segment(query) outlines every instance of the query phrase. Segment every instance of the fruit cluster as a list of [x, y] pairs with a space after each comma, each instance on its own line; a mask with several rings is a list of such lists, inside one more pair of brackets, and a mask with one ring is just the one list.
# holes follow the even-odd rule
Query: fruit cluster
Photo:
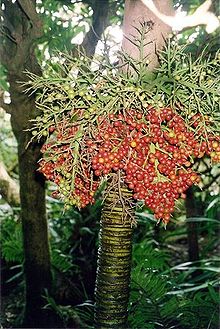
[[[68, 123], [65, 117], [56, 127], [52, 125], [48, 130], [51, 135], [52, 133], [50, 142], [44, 144], [41, 151], [44, 155], [43, 159], [40, 160], [39, 165], [39, 171], [43, 173], [47, 180], [54, 182], [58, 186], [58, 190], [52, 193], [53, 197], [58, 198], [62, 196], [67, 207], [70, 205], [75, 205], [82, 208], [91, 203], [94, 203], [94, 194], [99, 186], [99, 182], [92, 179], [92, 171], [91, 173], [89, 162], [82, 149], [80, 149], [79, 142], [76, 138], [76, 134], [80, 137], [81, 133], [79, 127]], [[80, 161], [78, 160], [80, 155]]]
[[56, 127], [50, 127], [51, 139], [43, 148], [44, 158], [40, 163], [40, 171], [50, 180], [55, 182], [59, 187], [59, 192], [54, 192], [64, 196], [72, 204], [83, 207], [90, 203], [94, 202], [94, 194], [98, 187], [102, 177], [120, 169], [124, 181], [133, 192], [134, 199], [143, 200], [147, 207], [153, 211], [156, 219], [161, 220], [165, 223], [169, 221], [171, 214], [174, 210], [175, 202], [179, 197], [184, 197], [184, 193], [190, 186], [199, 182], [199, 176], [191, 169], [196, 158], [200, 158], [208, 154], [214, 162], [220, 162], [220, 138], [206, 132], [205, 127], [208, 123], [208, 119], [198, 115], [192, 117], [186, 125], [182, 117], [169, 108], [157, 109], [149, 107], [145, 114], [132, 109], [122, 111], [118, 114], [110, 114], [104, 117], [100, 116], [97, 123], [93, 125], [92, 134], [86, 131], [80, 137], [80, 125], [68, 123], [64, 120]]

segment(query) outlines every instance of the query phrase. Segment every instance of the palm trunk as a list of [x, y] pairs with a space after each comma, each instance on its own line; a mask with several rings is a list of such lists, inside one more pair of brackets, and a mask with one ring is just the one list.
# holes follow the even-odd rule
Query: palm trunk
[[[130, 221], [128, 219], [123, 222], [124, 210], [120, 199], [115, 206], [114, 202], [116, 193], [110, 192], [106, 199], [102, 213], [100, 235], [100, 246], [98, 252], [98, 263], [96, 285], [95, 293], [96, 297], [95, 314], [95, 322], [96, 328], [100, 328], [104, 329], [115, 328], [122, 329], [127, 327], [127, 311], [129, 295], [130, 273], [131, 265], [132, 235], [132, 229]], [[124, 198], [129, 197], [131, 193], [126, 189], [122, 189], [121, 191]]]

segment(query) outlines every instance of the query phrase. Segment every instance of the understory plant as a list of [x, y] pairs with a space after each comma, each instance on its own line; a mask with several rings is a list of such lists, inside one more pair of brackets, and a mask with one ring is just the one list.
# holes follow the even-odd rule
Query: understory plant
[[[215, 258], [203, 261], [203, 275], [199, 275], [197, 284], [190, 279], [191, 266], [197, 267], [197, 264], [180, 264], [173, 268], [170, 268], [166, 255], [161, 247], [157, 248], [151, 246], [150, 240], [144, 242], [134, 246], [133, 255], [134, 260], [131, 278], [131, 293], [129, 311], [129, 324], [132, 329], [137, 329], [142, 328], [151, 329], [164, 328], [169, 329], [174, 328], [178, 329], [217, 328], [219, 319], [218, 316], [218, 309], [220, 302], [218, 291], [218, 287], [219, 259]], [[184, 268], [185, 281], [181, 284], [183, 268]]]

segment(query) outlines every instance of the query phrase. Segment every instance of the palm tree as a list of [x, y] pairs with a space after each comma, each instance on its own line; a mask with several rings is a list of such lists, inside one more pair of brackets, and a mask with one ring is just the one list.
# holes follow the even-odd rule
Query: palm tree
[[[134, 217], [134, 210], [129, 202], [130, 196], [130, 191], [125, 187], [120, 187], [121, 183], [119, 174], [118, 190], [110, 192], [105, 201], [102, 213], [98, 257], [98, 262], [95, 295], [96, 302], [95, 307], [95, 324], [96, 328], [109, 329], [118, 328], [127, 328], [127, 312], [129, 297], [129, 289], [131, 262], [132, 240], [132, 211]], [[137, 29], [140, 23], [145, 24], [150, 27], [149, 31], [146, 35], [145, 43], [147, 44], [144, 50], [143, 58], [146, 56], [151, 63], [148, 68], [153, 69], [157, 63], [157, 57], [155, 53], [155, 48], [159, 49], [163, 47], [165, 38], [170, 31], [170, 28], [162, 22], [148, 9], [144, 5], [140, 0], [126, 0], [125, 5], [124, 20], [123, 25], [124, 37], [122, 45], [123, 50], [134, 58], [138, 57], [138, 51], [130, 38], [137, 36]], [[173, 10], [170, 1], [155, 1], [155, 5], [158, 6], [159, 10], [167, 14], [171, 14]], [[131, 216], [126, 216], [127, 213]]]

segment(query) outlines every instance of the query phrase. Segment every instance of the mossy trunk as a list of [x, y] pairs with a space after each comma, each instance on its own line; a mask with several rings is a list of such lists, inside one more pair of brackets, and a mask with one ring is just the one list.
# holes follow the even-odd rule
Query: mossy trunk
[[12, 125], [18, 144], [19, 181], [20, 185], [20, 199], [21, 215], [23, 234], [24, 258], [25, 290], [25, 308], [23, 326], [29, 328], [47, 327], [47, 313], [43, 308], [46, 302], [43, 296], [46, 290], [50, 290], [52, 279], [50, 265], [50, 256], [48, 236], [48, 231], [46, 214], [45, 191], [45, 182], [43, 176], [37, 171], [38, 165], [38, 160], [41, 158], [40, 145], [36, 143], [31, 143], [26, 147], [31, 137], [29, 133], [25, 129], [28, 125], [28, 121], [24, 120], [26, 116], [30, 115], [34, 108], [34, 99], [26, 99], [26, 96], [22, 94], [18, 95], [17, 86], [11, 81], [11, 97], [13, 101], [13, 110], [11, 118]]
[[23, 233], [24, 253], [25, 257], [24, 266], [24, 270], [26, 282], [26, 287], [25, 291], [26, 297], [26, 301], [24, 319], [24, 325], [28, 327], [47, 327], [47, 317], [43, 307], [46, 303], [44, 297], [46, 288], [49, 292], [51, 286], [50, 257], [49, 251], [48, 234], [46, 213], [44, 181], [40, 174], [37, 173], [37, 161], [39, 160], [40, 154], [39, 146], [32, 145], [24, 152], [24, 145], [20, 145], [19, 156], [20, 189], [21, 205], [21, 212]]
[[[106, 198], [102, 214], [100, 226], [100, 244], [98, 252], [98, 260], [97, 275], [95, 293], [96, 304], [95, 307], [95, 324], [96, 328], [105, 329], [116, 328], [120, 329], [127, 328], [127, 313], [129, 294], [130, 275], [131, 265], [132, 235], [132, 227], [129, 219], [124, 219], [125, 214], [120, 198], [115, 205], [115, 193], [111, 192]], [[126, 198], [130, 197], [131, 192], [125, 189], [121, 189], [122, 197]]]

